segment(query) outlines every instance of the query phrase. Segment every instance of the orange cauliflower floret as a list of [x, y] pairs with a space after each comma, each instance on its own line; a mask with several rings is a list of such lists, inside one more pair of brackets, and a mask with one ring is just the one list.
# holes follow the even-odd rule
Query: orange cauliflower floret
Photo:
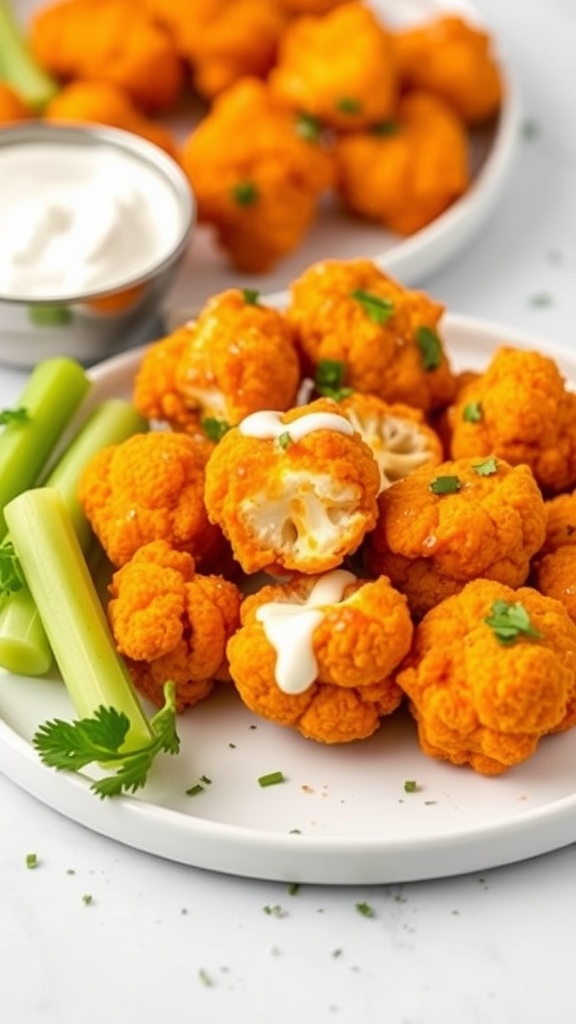
[[174, 431], [182, 431], [193, 434], [198, 432], [198, 417], [195, 411], [189, 409], [177, 386], [176, 377], [179, 362], [188, 344], [194, 322], [189, 322], [174, 330], [171, 334], [152, 343], [144, 352], [134, 378], [132, 402], [141, 415], [150, 420], [168, 424]]
[[314, 574], [333, 568], [357, 548], [376, 520], [380, 472], [371, 452], [333, 401], [321, 399], [282, 414], [272, 410], [255, 413], [227, 432], [211, 454], [206, 470], [205, 502], [210, 519], [220, 527], [230, 543], [235, 557], [245, 572], [280, 568]]
[[569, 494], [558, 495], [545, 503], [546, 521], [546, 535], [544, 543], [533, 563], [533, 574], [536, 587], [541, 592], [560, 601], [566, 608], [572, 620], [576, 622], [576, 491]]
[[345, 205], [359, 215], [381, 223], [390, 230], [401, 235], [409, 235], [421, 229], [441, 214], [468, 189], [471, 177], [468, 135], [464, 123], [445, 102], [431, 94], [420, 91], [407, 94], [400, 101], [394, 119], [369, 130], [342, 135], [336, 142], [335, 155], [338, 190]]
[[477, 124], [495, 116], [502, 102], [503, 86], [501, 71], [492, 50], [491, 39], [485, 31], [457, 16], [444, 14], [425, 23], [397, 31], [393, 36], [399, 76], [404, 87], [424, 89], [435, 93], [446, 101], [469, 124]]
[[524, 463], [530, 466], [539, 485], [543, 490], [555, 493], [576, 486], [576, 393], [568, 390], [564, 378], [554, 360], [538, 352], [505, 347], [496, 350], [484, 374], [461, 390], [454, 408], [450, 412], [452, 458], [462, 458], [494, 454], [514, 465]]
[[407, 597], [413, 614], [418, 618], [444, 598], [459, 591], [469, 580], [482, 576], [517, 588], [527, 580], [531, 559], [543, 543], [545, 531], [544, 501], [531, 472], [526, 466], [511, 467], [503, 461], [491, 458], [484, 461], [464, 459], [421, 468], [379, 495], [379, 521], [367, 541], [366, 562], [374, 574], [385, 573]]
[[139, 548], [150, 541], [163, 539], [176, 549], [190, 552], [201, 566], [209, 562], [219, 549], [221, 538], [219, 531], [209, 522], [204, 503], [205, 466], [212, 447], [206, 439], [193, 438], [185, 434], [166, 432], [151, 432], [132, 436], [125, 441], [103, 448], [90, 460], [83, 473], [79, 490], [80, 501], [96, 535], [111, 562], [118, 567], [128, 562]]
[[294, 727], [306, 738], [326, 743], [339, 743], [365, 738], [375, 731], [382, 716], [392, 713], [400, 703], [401, 693], [390, 676], [410, 648], [413, 627], [405, 600], [383, 577], [373, 583], [359, 579], [351, 573], [338, 569], [324, 575], [297, 579], [287, 584], [265, 586], [257, 593], [245, 599], [241, 610], [242, 626], [229, 641], [227, 649], [231, 676], [244, 703], [254, 712], [281, 725]]
[[400, 403], [390, 404], [373, 395], [354, 391], [339, 402], [340, 407], [370, 449], [379, 467], [381, 477], [380, 490], [383, 490], [425, 464], [436, 465], [443, 460], [443, 450], [439, 437], [426, 423], [422, 411]]
[[389, 402], [400, 402], [426, 410], [449, 404], [454, 393], [454, 380], [437, 326], [444, 308], [423, 293], [403, 287], [382, 271], [369, 259], [319, 261], [314, 264], [291, 284], [287, 316], [296, 329], [298, 342], [314, 376], [318, 364], [327, 359], [342, 363], [345, 370], [344, 383], [355, 390], [372, 393]]
[[280, 6], [291, 15], [314, 14], [324, 14], [344, 2], [348, 2], [348, 0], [279, 0]]
[[32, 109], [17, 93], [11, 85], [7, 82], [0, 80], [0, 124], [15, 122], [31, 118], [32, 116]]
[[193, 557], [186, 552], [173, 550], [165, 540], [158, 540], [142, 546], [124, 566], [115, 572], [109, 589], [111, 596], [107, 610], [114, 638], [138, 689], [156, 704], [162, 707], [164, 683], [174, 681], [177, 711], [181, 711], [208, 696], [217, 680], [229, 680], [226, 656], [226, 644], [239, 624], [240, 593], [234, 584], [220, 577], [196, 574]]
[[38, 60], [46, 69], [63, 82], [80, 79], [113, 83], [127, 92], [139, 108], [148, 113], [165, 110], [173, 105], [181, 93], [184, 82], [183, 67], [170, 34], [140, 5], [130, 0], [56, 0], [36, 10], [31, 20], [29, 37], [31, 47]]
[[181, 159], [197, 199], [199, 220], [213, 226], [220, 244], [238, 269], [250, 273], [266, 272], [280, 259], [298, 246], [314, 219], [320, 199], [333, 182], [332, 161], [313, 123], [279, 107], [274, 101], [266, 85], [254, 78], [245, 78], [218, 97], [209, 112], [183, 143]]
[[316, 116], [325, 124], [340, 130], [358, 129], [393, 117], [397, 100], [397, 75], [391, 34], [368, 7], [356, 2], [340, 4], [322, 16], [305, 15], [293, 21], [282, 35], [276, 64], [269, 76], [270, 87], [276, 96], [292, 109]]
[[469, 583], [460, 593], [444, 600], [427, 614], [416, 628], [412, 650], [395, 679], [408, 696], [417, 722], [420, 743], [425, 753], [457, 764], [469, 764], [480, 774], [495, 775], [533, 755], [542, 736], [576, 725], [576, 628], [560, 603], [528, 587], [515, 590], [493, 581], [478, 579]]

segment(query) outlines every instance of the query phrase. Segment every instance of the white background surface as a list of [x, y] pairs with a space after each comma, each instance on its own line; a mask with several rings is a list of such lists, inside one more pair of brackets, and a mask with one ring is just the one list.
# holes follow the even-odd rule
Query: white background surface
[[[235, 879], [165, 862], [108, 841], [55, 814], [0, 776], [0, 1024], [95, 1024], [100, 1021], [220, 1023], [232, 1018], [254, 1024], [287, 1024], [295, 1019], [342, 1024], [516, 1024], [573, 1024], [575, 1018], [574, 941], [576, 848], [570, 847], [522, 864], [458, 878], [404, 885], [342, 888], [304, 887], [291, 896], [286, 885]], [[521, 142], [515, 176], [489, 224], [456, 262], [424, 281], [426, 289], [455, 312], [497, 320], [573, 348], [576, 319], [576, 143], [574, 129], [576, 10], [575, 0], [477, 0], [477, 5], [497, 33], [523, 93], [524, 118], [535, 128]], [[0, 398], [12, 395], [23, 379], [14, 371], [0, 370]], [[370, 903], [375, 917], [362, 917], [354, 907], [359, 900]], [[38, 853], [38, 868], [28, 871], [24, 860], [29, 852]], [[282, 907], [282, 917], [264, 912], [266, 907]]]

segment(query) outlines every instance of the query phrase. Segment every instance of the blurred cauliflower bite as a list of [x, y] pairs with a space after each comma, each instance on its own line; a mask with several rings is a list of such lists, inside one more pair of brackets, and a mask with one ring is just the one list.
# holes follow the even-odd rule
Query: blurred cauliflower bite
[[576, 628], [561, 604], [528, 587], [515, 590], [497, 582], [479, 578], [467, 584], [460, 593], [447, 598], [430, 611], [416, 627], [412, 649], [395, 678], [411, 701], [411, 710], [416, 719], [421, 747], [426, 754], [460, 765], [467, 764], [483, 775], [496, 775], [532, 756], [542, 736], [576, 726]]
[[255, 413], [227, 432], [212, 453], [206, 468], [205, 502], [210, 520], [221, 528], [231, 545], [235, 557], [245, 572], [280, 569], [310, 573], [323, 572], [336, 566], [359, 546], [364, 536], [375, 524], [380, 476], [377, 464], [370, 450], [332, 400], [320, 399], [282, 414], [272, 410]]
[[546, 538], [532, 565], [532, 572], [537, 589], [543, 594], [559, 600], [567, 610], [572, 620], [576, 622], [576, 492], [558, 495], [545, 502], [546, 522]]
[[286, 584], [268, 585], [244, 600], [241, 610], [242, 624], [227, 644], [230, 674], [243, 702], [254, 712], [278, 724], [295, 728], [306, 738], [325, 743], [339, 743], [366, 738], [375, 731], [382, 716], [394, 712], [401, 700], [401, 692], [390, 676], [410, 649], [413, 627], [405, 600], [384, 577], [376, 581], [365, 581], [344, 570], [338, 568], [320, 576], [300, 577]]
[[160, 707], [163, 702], [163, 685], [169, 680], [174, 681], [177, 711], [181, 711], [208, 696], [217, 680], [229, 680], [225, 645], [239, 624], [240, 593], [234, 584], [221, 577], [196, 574], [193, 557], [186, 552], [174, 550], [164, 539], [144, 544], [125, 565], [114, 573], [109, 589], [111, 596], [107, 610], [114, 638], [119, 651], [126, 659], [129, 670], [138, 689]]
[[375, 574], [384, 573], [406, 595], [413, 614], [419, 618], [442, 599], [459, 591], [469, 581], [477, 577], [486, 577], [513, 587], [521, 586], [528, 577], [531, 559], [542, 545], [545, 533], [544, 501], [528, 466], [511, 467], [501, 460], [490, 458], [482, 461], [473, 459], [444, 462], [437, 466], [424, 466], [382, 493], [379, 498], [379, 518], [376, 526], [367, 539], [365, 557], [370, 571]]

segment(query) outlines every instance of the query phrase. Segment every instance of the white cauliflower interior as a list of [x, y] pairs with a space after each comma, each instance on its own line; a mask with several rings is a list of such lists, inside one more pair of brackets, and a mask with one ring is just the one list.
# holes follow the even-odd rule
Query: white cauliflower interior
[[380, 471], [380, 491], [384, 490], [397, 481], [407, 476], [422, 465], [429, 461], [431, 454], [428, 438], [417, 422], [392, 415], [382, 416], [370, 415], [360, 416], [354, 408], [349, 407], [345, 413], [356, 431], [371, 449]]

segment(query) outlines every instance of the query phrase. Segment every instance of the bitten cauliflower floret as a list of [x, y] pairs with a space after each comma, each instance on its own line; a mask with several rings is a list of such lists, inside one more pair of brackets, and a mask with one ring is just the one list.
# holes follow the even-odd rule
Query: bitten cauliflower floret
[[213, 226], [219, 243], [237, 269], [250, 273], [264, 272], [297, 247], [313, 222], [321, 198], [333, 182], [333, 160], [312, 122], [278, 106], [265, 83], [253, 78], [243, 78], [218, 97], [205, 117], [182, 144], [181, 160], [197, 199], [199, 220]]
[[178, 550], [188, 551], [202, 567], [219, 553], [222, 545], [220, 531], [209, 522], [204, 502], [205, 466], [213, 446], [206, 439], [200, 440], [182, 433], [151, 432], [134, 435], [125, 441], [105, 447], [95, 454], [84, 469], [79, 488], [79, 499], [95, 533], [112, 564], [118, 567], [128, 562], [139, 548], [150, 541], [162, 539]]
[[373, 395], [354, 391], [339, 402], [340, 407], [365, 442], [370, 448], [380, 470], [380, 491], [385, 489], [425, 464], [438, 465], [443, 459], [443, 448], [438, 435], [426, 424], [422, 411], [400, 403], [387, 403]]
[[524, 463], [530, 466], [539, 485], [545, 491], [554, 493], [576, 486], [576, 394], [568, 389], [559, 368], [553, 359], [540, 353], [504, 346], [495, 352], [485, 372], [476, 380], [460, 391], [457, 402], [450, 411], [451, 435], [451, 454], [454, 459], [494, 454], [513, 465]]
[[355, 390], [372, 393], [389, 402], [401, 402], [426, 410], [449, 404], [454, 392], [454, 380], [438, 329], [443, 307], [423, 293], [403, 287], [382, 271], [369, 259], [319, 261], [313, 265], [291, 284], [289, 302], [286, 314], [295, 327], [304, 358], [311, 366], [311, 377], [320, 362], [330, 360], [341, 362], [345, 368], [345, 384]]
[[162, 706], [164, 684], [171, 679], [175, 684], [176, 709], [181, 711], [209, 695], [216, 681], [229, 679], [225, 645], [239, 624], [241, 596], [235, 585], [219, 576], [197, 575], [192, 556], [186, 552], [173, 550], [163, 539], [142, 546], [126, 564], [114, 573], [109, 589], [111, 596], [107, 610], [114, 638], [138, 689], [158, 706]]
[[365, 555], [368, 566], [373, 574], [384, 573], [406, 595], [413, 614], [419, 618], [442, 599], [457, 592], [469, 581], [477, 577], [485, 577], [517, 588], [527, 580], [531, 559], [543, 543], [545, 532], [544, 501], [528, 466], [511, 467], [503, 461], [491, 458], [482, 461], [472, 459], [444, 462], [437, 466], [424, 466], [382, 493], [379, 498], [379, 516], [377, 524], [367, 540]]
[[332, 400], [320, 399], [282, 414], [272, 410], [255, 413], [227, 432], [212, 453], [206, 468], [205, 502], [210, 520], [221, 528], [231, 545], [235, 558], [245, 572], [279, 569], [316, 573], [333, 568], [357, 548], [376, 520], [380, 472], [371, 452]]
[[399, 76], [404, 87], [426, 89], [443, 98], [469, 124], [476, 124], [496, 116], [502, 102], [503, 88], [502, 74], [493, 52], [490, 36], [478, 26], [474, 25], [455, 15], [445, 15], [394, 33], [394, 44]]
[[294, 109], [317, 117], [325, 124], [340, 130], [357, 129], [393, 117], [397, 99], [397, 75], [391, 34], [368, 7], [356, 2], [340, 4], [324, 15], [304, 15], [288, 25], [281, 38], [276, 63], [269, 76], [270, 87], [283, 103]]
[[324, 575], [296, 579], [286, 584], [269, 585], [244, 600], [241, 611], [242, 626], [228, 642], [227, 651], [231, 677], [243, 701], [252, 711], [280, 725], [294, 727], [306, 738], [326, 743], [339, 743], [366, 738], [375, 731], [382, 716], [392, 713], [400, 703], [400, 691], [390, 677], [410, 648], [413, 628], [405, 600], [384, 577], [372, 582], [359, 579], [350, 572], [337, 569]]
[[428, 755], [458, 764], [470, 764], [479, 774], [496, 775], [532, 756], [542, 736], [573, 727], [576, 723], [576, 627], [561, 604], [528, 587], [515, 590], [493, 581], [478, 579], [468, 583], [460, 593], [446, 599], [429, 612], [416, 627], [412, 650], [395, 679], [410, 699], [422, 749]]
[[469, 188], [471, 176], [468, 134], [464, 123], [446, 103], [432, 94], [419, 91], [407, 94], [400, 100], [396, 114], [392, 120], [362, 132], [345, 133], [336, 141], [335, 156], [337, 187], [345, 205], [359, 215], [381, 223], [391, 231], [403, 235], [410, 235], [424, 227], [440, 215]]

